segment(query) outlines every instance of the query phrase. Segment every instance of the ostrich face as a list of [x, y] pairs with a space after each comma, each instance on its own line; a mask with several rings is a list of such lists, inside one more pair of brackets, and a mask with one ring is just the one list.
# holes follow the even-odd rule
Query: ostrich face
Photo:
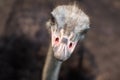
[[79, 40], [83, 40], [86, 30], [88, 30], [89, 26], [89, 19], [87, 15], [86, 15], [77, 7], [75, 5], [73, 6], [67, 5], [69, 6], [61, 5], [63, 6], [59, 6], [52, 11], [52, 19], [53, 20], [49, 21], [49, 25], [51, 30], [52, 44], [53, 51], [54, 53], [54, 57], [59, 60], [61, 61], [65, 61], [66, 60], [70, 57], [74, 50]]

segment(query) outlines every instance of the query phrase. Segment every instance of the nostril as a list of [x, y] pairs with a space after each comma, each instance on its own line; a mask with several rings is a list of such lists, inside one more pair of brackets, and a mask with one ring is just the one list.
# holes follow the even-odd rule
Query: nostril
[[70, 49], [73, 45], [71, 42], [69, 45], [69, 47]]
[[55, 40], [55, 42], [59, 42], [59, 39], [58, 36]]

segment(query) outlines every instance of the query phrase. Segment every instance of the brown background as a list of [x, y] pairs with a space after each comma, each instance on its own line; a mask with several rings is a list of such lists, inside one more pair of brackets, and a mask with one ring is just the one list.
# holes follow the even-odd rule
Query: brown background
[[[120, 80], [120, 36], [119, 38], [120, 32], [120, 0], [77, 0], [79, 3], [82, 9], [90, 16], [91, 22], [91, 28], [87, 34], [87, 36], [85, 40], [85, 46], [91, 53], [94, 56], [96, 64], [97, 65], [99, 69], [99, 73], [97, 76], [97, 80]], [[0, 0], [0, 35], [9, 34], [15, 33], [19, 35], [22, 33], [28, 36], [29, 38], [30, 39], [36, 42], [40, 43], [41, 47], [39, 56], [44, 57], [45, 57], [47, 52], [46, 50], [48, 47], [49, 42], [48, 38], [49, 36], [47, 31], [45, 27], [45, 22], [48, 20], [50, 11], [57, 5], [60, 4], [66, 4], [73, 3], [73, 0], [47, 0], [20, 0]], [[44, 59], [41, 59], [43, 60], [39, 62], [39, 65], [43, 66]], [[76, 65], [78, 61], [76, 60], [71, 60], [73, 61], [72, 64]], [[71, 64], [68, 60], [69, 65]]]

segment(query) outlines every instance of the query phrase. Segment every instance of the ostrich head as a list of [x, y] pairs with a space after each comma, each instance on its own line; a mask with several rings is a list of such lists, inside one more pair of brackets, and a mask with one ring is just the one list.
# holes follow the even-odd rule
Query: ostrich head
[[90, 29], [89, 28], [89, 19], [87, 15], [80, 9], [75, 5], [62, 5], [57, 7], [51, 12], [52, 16], [51, 20], [48, 21], [47, 24], [49, 27], [51, 31], [52, 46], [54, 55], [55, 58], [61, 61], [65, 61], [66, 60], [70, 57], [74, 50], [79, 40], [83, 40], [85, 35], [86, 30]]

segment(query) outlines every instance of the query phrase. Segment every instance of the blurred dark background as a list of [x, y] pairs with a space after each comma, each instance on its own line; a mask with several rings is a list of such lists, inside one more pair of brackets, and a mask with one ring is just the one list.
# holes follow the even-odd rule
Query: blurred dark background
[[[70, 4], [74, 3], [74, 1], [78, 2], [77, 3], [86, 14], [89, 15], [91, 22], [90, 27], [91, 25], [91, 28], [87, 34], [87, 36], [83, 44], [86, 55], [91, 57], [84, 58], [83, 65], [84, 68], [81, 68], [80, 65], [81, 59], [78, 54], [73, 54], [73, 56], [67, 61], [63, 64], [61, 71], [59, 76], [60, 76], [59, 80], [95, 80], [120, 80], [120, 47], [120, 37], [119, 39], [120, 31], [120, 0], [4, 0], [0, 0], [0, 80], [41, 80], [41, 75], [45, 59], [50, 41], [50, 37], [48, 31], [45, 26], [45, 22], [51, 17], [49, 17], [51, 10], [57, 6], [57, 5], [66, 4]], [[92, 61], [90, 60], [94, 60], [94, 62]]]

